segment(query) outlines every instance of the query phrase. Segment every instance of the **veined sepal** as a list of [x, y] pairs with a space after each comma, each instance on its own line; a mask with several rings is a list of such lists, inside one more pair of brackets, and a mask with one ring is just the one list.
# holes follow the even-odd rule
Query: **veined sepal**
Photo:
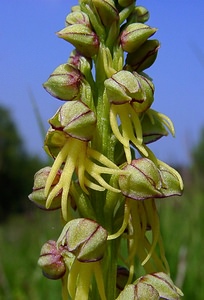
[[96, 261], [101, 260], [103, 256], [106, 249], [106, 245], [107, 239], [108, 234], [106, 230], [95, 221], [88, 219], [83, 218], [79, 218], [70, 221], [66, 224], [57, 242], [58, 246], [62, 245], [62, 246], [66, 247], [67, 251], [75, 255], [78, 261], [83, 262], [92, 262]]
[[78, 51], [82, 54], [87, 57], [92, 57], [97, 54], [99, 46], [99, 39], [95, 32], [90, 29], [90, 28], [83, 24], [74, 24], [69, 26], [68, 26], [63, 29], [57, 33], [58, 37], [62, 38], [70, 43], [75, 46]]
[[63, 64], [57, 67], [53, 72], [48, 79], [43, 85], [46, 91], [54, 97], [61, 100], [72, 100], [76, 98], [79, 95], [80, 91], [81, 81], [83, 76], [81, 72], [72, 65], [67, 63], [68, 64]]

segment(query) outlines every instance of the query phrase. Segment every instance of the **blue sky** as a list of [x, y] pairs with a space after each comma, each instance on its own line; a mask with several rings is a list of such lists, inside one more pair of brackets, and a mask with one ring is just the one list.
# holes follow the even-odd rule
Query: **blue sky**
[[[72, 6], [77, 4], [77, 0], [0, 0], [0, 80], [1, 84], [0, 95], [0, 104], [6, 105], [11, 111], [27, 149], [33, 153], [43, 154], [43, 142], [33, 110], [29, 94], [29, 90], [33, 93], [40, 111], [44, 124], [48, 128], [47, 121], [62, 103], [52, 97], [43, 89], [42, 85], [57, 66], [66, 62], [72, 48], [68, 43], [58, 38], [54, 33], [64, 27], [65, 18]], [[199, 132], [204, 123], [203, 103], [204, 99], [204, 26], [203, 18], [204, 6], [204, 0], [168, 0], [159, 1], [155, 0], [138, 0], [136, 5], [142, 5], [148, 8], [150, 12], [150, 19], [147, 24], [158, 28], [155, 38], [160, 39], [161, 45], [158, 57], [154, 65], [146, 71], [153, 79], [156, 88], [153, 108], [169, 116], [174, 123], [176, 131], [176, 139], [169, 136], [155, 143], [152, 149], [159, 158], [169, 162], [180, 163], [188, 162], [190, 150], [197, 141], [199, 136]]]

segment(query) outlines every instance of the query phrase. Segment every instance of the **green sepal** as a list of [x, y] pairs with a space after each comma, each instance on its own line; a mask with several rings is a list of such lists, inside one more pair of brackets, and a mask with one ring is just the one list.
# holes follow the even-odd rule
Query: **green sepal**
[[113, 75], [111, 78], [107, 79], [104, 83], [106, 90], [107, 96], [110, 103], [119, 104], [123, 104], [127, 102], [131, 102], [134, 99], [140, 102], [144, 101], [143, 91], [141, 88], [140, 79], [138, 76], [134, 76], [134, 74], [130, 72], [125, 70], [121, 70]]
[[58, 244], [66, 245], [66, 249], [70, 252], [75, 255], [77, 259], [81, 262], [93, 262], [102, 259], [106, 246], [107, 238], [108, 234], [106, 230], [96, 222], [92, 220], [83, 218], [79, 218], [69, 221], [65, 226], [58, 240]]
[[147, 284], [140, 283], [136, 285], [132, 284], [127, 285], [124, 290], [120, 293], [116, 300], [148, 300], [158, 300], [160, 299], [159, 294], [152, 286]]
[[160, 272], [158, 273], [148, 274], [140, 278], [135, 282], [136, 286], [141, 283], [152, 286], [159, 294], [160, 299], [175, 300], [179, 300], [181, 295], [182, 297], [183, 295], [183, 294], [174, 284], [170, 277], [166, 274], [162, 272]]
[[180, 176], [177, 171], [160, 161], [159, 160], [157, 165], [147, 158], [140, 158], [132, 161], [131, 164], [126, 164], [122, 169], [128, 172], [128, 175], [119, 175], [119, 186], [123, 195], [129, 198], [136, 200], [143, 200], [151, 198], [163, 198], [182, 194], [183, 184]]
[[70, 101], [72, 102], [67, 102], [59, 108], [57, 112], [49, 121], [53, 129], [60, 130], [64, 132], [71, 137], [85, 141], [90, 141], [94, 133], [96, 126], [96, 119], [95, 115], [83, 102], [79, 101]]
[[63, 64], [59, 66], [58, 66], [43, 85], [43, 86], [48, 93], [49, 93], [54, 97], [61, 100], [72, 100], [74, 99], [79, 95], [81, 83], [81, 80], [83, 76], [80, 71], [73, 66], [69, 64]]

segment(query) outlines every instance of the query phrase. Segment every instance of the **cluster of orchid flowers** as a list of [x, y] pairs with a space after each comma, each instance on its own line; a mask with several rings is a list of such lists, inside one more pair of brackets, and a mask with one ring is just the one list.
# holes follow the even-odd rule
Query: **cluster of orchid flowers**
[[[44, 150], [54, 159], [52, 167], [45, 167], [35, 174], [33, 191], [29, 196], [30, 200], [45, 210], [61, 209], [63, 227], [62, 232], [57, 241], [49, 240], [42, 248], [38, 263], [42, 268], [44, 275], [52, 279], [62, 278], [62, 299], [100, 299], [104, 300], [143, 299], [178, 299], [183, 294], [173, 283], [169, 276], [169, 268], [165, 255], [160, 232], [159, 219], [154, 199], [167, 197], [181, 194], [183, 189], [182, 179], [177, 171], [158, 159], [147, 145], [170, 133], [174, 136], [174, 126], [169, 118], [151, 108], [154, 98], [154, 86], [151, 79], [143, 71], [151, 66], [156, 58], [160, 43], [154, 39], [149, 39], [157, 30], [145, 24], [149, 18], [149, 12], [143, 7], [136, 5], [134, 0], [79, 0], [79, 5], [73, 7], [71, 12], [66, 18], [66, 27], [57, 33], [59, 37], [71, 43], [75, 48], [69, 57], [68, 62], [57, 67], [44, 84], [46, 91], [56, 98], [65, 102], [49, 121], [50, 127], [45, 138]], [[137, 269], [138, 261], [145, 271], [139, 278]]]

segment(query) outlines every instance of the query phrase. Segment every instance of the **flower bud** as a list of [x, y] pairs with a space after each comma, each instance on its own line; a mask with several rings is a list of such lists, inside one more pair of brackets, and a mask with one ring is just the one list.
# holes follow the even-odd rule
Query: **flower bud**
[[[49, 174], [51, 169], [51, 167], [45, 167], [41, 169], [34, 175], [34, 185], [32, 193], [28, 196], [31, 201], [35, 203], [38, 207], [42, 209], [46, 209], [45, 206], [46, 202], [46, 198], [44, 194], [45, 185]], [[52, 210], [57, 209], [61, 207], [61, 193], [60, 191], [54, 198], [51, 205], [48, 210]], [[58, 183], [61, 175], [61, 171], [59, 170], [57, 173], [52, 185], [52, 188]]]
[[92, 262], [100, 260], [103, 256], [106, 248], [107, 235], [108, 235], [107, 231], [101, 226], [94, 221], [89, 219], [79, 218], [80, 219], [75, 219], [66, 224], [66, 229], [65, 240], [65, 244], [68, 251], [74, 254], [79, 261], [84, 262]]
[[137, 18], [137, 22], [144, 23], [148, 21], [149, 19], [149, 12], [145, 7], [141, 6], [136, 6], [135, 10], [136, 12]]
[[130, 15], [127, 20], [128, 22], [128, 24], [137, 23], [144, 23], [148, 21], [150, 16], [149, 12], [145, 7], [141, 6], [136, 6], [132, 13]]
[[122, 33], [120, 39], [123, 50], [129, 53], [131, 53], [135, 51], [151, 36], [155, 33], [157, 29], [155, 28], [150, 27], [147, 25], [140, 23], [134, 23], [129, 25], [122, 31]]
[[158, 300], [160, 299], [159, 294], [151, 285], [141, 283], [136, 285], [132, 284], [127, 285], [123, 291], [120, 294], [116, 300], [138, 300], [145, 299]]
[[70, 136], [81, 140], [87, 141], [91, 140], [94, 131], [96, 126], [96, 118], [94, 112], [89, 109], [83, 102], [79, 101], [73, 101], [71, 102], [67, 102], [62, 106], [61, 106], [57, 112], [49, 121], [52, 127], [53, 128], [57, 130], [61, 130]]
[[71, 13], [66, 17], [66, 21], [65, 21], [67, 26], [77, 24], [81, 24], [86, 26], [90, 28], [91, 26], [88, 15], [81, 11], [75, 11]]
[[140, 82], [136, 76], [130, 72], [129, 71], [121, 70], [113, 75], [111, 78], [107, 79], [104, 83], [106, 90], [107, 96], [110, 102], [116, 104], [123, 104], [127, 102], [131, 102], [133, 99], [137, 99], [137, 100], [141, 99], [141, 103], [143, 100], [143, 95], [142, 91], [140, 87]]
[[154, 288], [158, 293], [160, 298], [157, 299], [166, 299], [171, 300], [176, 299], [174, 300], [180, 299], [180, 296], [183, 296], [183, 293], [175, 286], [170, 277], [166, 274], [162, 272], [157, 273], [149, 274], [148, 274], [140, 278], [135, 282], [137, 286], [141, 284], [150, 286]]
[[104, 25], [105, 26], [110, 26], [113, 22], [118, 20], [119, 16], [119, 14], [115, 6], [115, 4], [113, 0], [92, 0], [93, 3], [97, 10], [100, 17], [101, 21]]
[[38, 262], [38, 264], [42, 269], [44, 276], [45, 276], [50, 279], [57, 279], [62, 278], [66, 271], [66, 267], [62, 254], [65, 251], [63, 247], [61, 246], [58, 248], [55, 241], [51, 240], [48, 241], [48, 242], [44, 244], [41, 250], [40, 255]]
[[129, 65], [130, 66], [132, 70], [137, 71], [138, 73], [150, 67], [154, 62], [157, 56], [158, 50], [160, 46], [159, 41], [157, 40], [147, 40], [139, 49], [132, 53], [128, 53], [126, 59], [126, 67], [127, 69]]
[[80, 5], [75, 5], [71, 7], [71, 12], [80, 11], [81, 11]]
[[76, 98], [78, 96], [80, 89], [82, 75], [81, 72], [71, 65], [69, 64], [62, 64], [54, 70], [54, 71], [43, 85], [43, 86], [46, 90], [46, 91], [56, 98], [60, 99], [61, 100], [72, 100]]
[[97, 36], [91, 29], [86, 26], [82, 24], [75, 24], [67, 27], [63, 29], [57, 33], [60, 38], [62, 38], [67, 41], [74, 45], [79, 52], [83, 55], [87, 57], [92, 57], [96, 54], [97, 54], [99, 47], [99, 40]]
[[136, 1], [134, 0], [118, 0], [118, 4], [122, 7], [126, 7], [134, 3]]

